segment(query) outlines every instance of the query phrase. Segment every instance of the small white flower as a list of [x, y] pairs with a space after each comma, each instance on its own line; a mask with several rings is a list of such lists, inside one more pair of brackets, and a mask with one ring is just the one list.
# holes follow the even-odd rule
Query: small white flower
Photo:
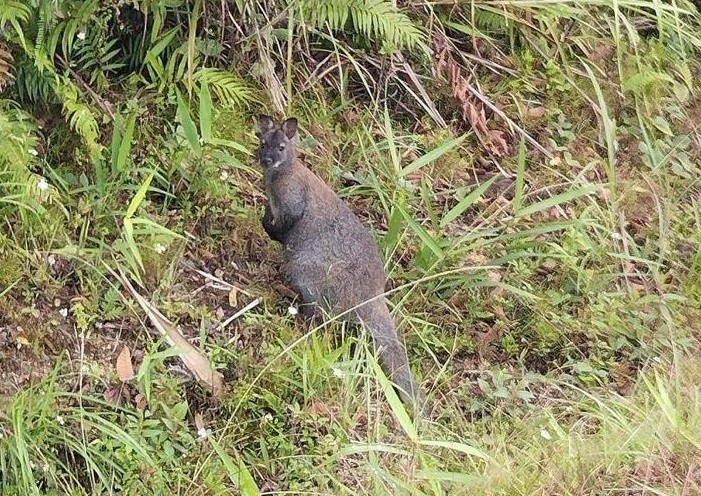
[[288, 314], [292, 316], [294, 316], [298, 314], [298, 310], [297, 308], [293, 306], [289, 306], [288, 309]]
[[65, 425], [65, 418], [60, 415], [57, 415], [56, 417], [56, 421], [61, 425]]
[[28, 153], [34, 156], [38, 156], [38, 152], [37, 150], [32, 148], [28, 150]]
[[68, 316], [68, 308], [61, 308], [59, 311], [59, 312], [64, 318]]
[[345, 372], [342, 370], [336, 367], [333, 367], [332, 370], [334, 376], [338, 378], [342, 378], [345, 376]]
[[166, 246], [160, 243], [157, 243], [154, 248], [157, 253], [160, 254], [166, 253], [165, 252], [167, 248]]
[[90, 370], [88, 364], [86, 363], [82, 363], [80, 369], [81, 374], [87, 374], [89, 371]]
[[208, 436], [209, 432], [205, 427], [201, 427], [197, 432], [199, 438], [202, 439], [206, 438]]
[[545, 429], [541, 429], [540, 433], [541, 437], [542, 437], [547, 440], [551, 440], [552, 438], [550, 433]]
[[36, 469], [36, 465], [33, 460], [32, 462], [30, 459], [30, 466], [32, 470]]
[[48, 189], [49, 185], [45, 178], [43, 177], [41, 177], [41, 178], [37, 184], [37, 186], [39, 189], [43, 191]]
[[228, 171], [224, 170], [220, 173], [220, 180], [222, 181], [226, 181], [229, 177], [229, 175]]
[[50, 470], [50, 465], [47, 463], [48, 464], [44, 464], [42, 468], [44, 472], [44, 473], [48, 473]]
[[53, 267], [56, 263], [56, 258], [54, 254], [50, 254], [47, 258], [47, 261], [50, 267]]
[[272, 414], [268, 413], [263, 417], [264, 422], [269, 422], [273, 420]]
[[85, 40], [86, 36], [86, 33], [81, 31], [82, 32], [77, 33], [77, 38], [81, 40]]

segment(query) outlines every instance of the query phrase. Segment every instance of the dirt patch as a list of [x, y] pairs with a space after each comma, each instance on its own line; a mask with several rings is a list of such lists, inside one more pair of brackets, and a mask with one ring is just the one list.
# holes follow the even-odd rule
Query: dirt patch
[[6, 297], [3, 308], [6, 313], [0, 328], [0, 397], [10, 395], [47, 377], [61, 360], [61, 374], [78, 372], [82, 368], [93, 364], [106, 369], [110, 368], [117, 351], [125, 341], [134, 341], [133, 323], [129, 318], [118, 322], [100, 323], [88, 332], [80, 331], [72, 314], [68, 302], [59, 304], [39, 303], [28, 309], [15, 300], [11, 300]]

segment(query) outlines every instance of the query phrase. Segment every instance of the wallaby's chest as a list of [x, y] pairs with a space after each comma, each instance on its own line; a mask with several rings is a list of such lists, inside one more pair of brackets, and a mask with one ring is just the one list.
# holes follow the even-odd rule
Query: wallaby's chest
[[273, 219], [273, 223], [279, 223], [282, 214], [280, 206], [280, 201], [275, 193], [273, 186], [271, 182], [267, 182], [266, 187], [266, 195], [269, 206], [270, 212]]

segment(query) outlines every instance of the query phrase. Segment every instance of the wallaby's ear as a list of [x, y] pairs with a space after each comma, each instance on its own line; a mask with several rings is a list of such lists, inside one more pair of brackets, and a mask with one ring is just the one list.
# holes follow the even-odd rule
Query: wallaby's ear
[[294, 135], [295, 135], [297, 131], [297, 127], [298, 123], [296, 118], [289, 118], [282, 124], [281, 128], [288, 139], [292, 139]]
[[274, 127], [274, 123], [273, 119], [269, 116], [265, 115], [260, 115], [256, 122], [256, 133], [258, 137], [261, 137], [264, 133], [268, 131]]

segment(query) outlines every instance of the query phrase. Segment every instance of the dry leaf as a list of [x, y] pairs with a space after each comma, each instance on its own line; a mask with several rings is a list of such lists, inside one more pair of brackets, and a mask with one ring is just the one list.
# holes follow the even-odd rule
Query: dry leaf
[[318, 400], [312, 400], [308, 408], [311, 412], [317, 415], [324, 417], [336, 417], [338, 413], [338, 407], [322, 401]]
[[134, 378], [135, 376], [134, 370], [131, 361], [131, 355], [128, 346], [124, 346], [118, 357], [116, 361], [116, 367], [117, 373], [121, 381], [125, 382], [130, 380]]
[[160, 311], [137, 292], [124, 273], [118, 274], [112, 272], [129, 291], [145, 312], [153, 326], [168, 340], [169, 344], [179, 349], [179, 357], [197, 379], [207, 385], [214, 396], [219, 396], [225, 392], [224, 379], [223, 374], [212, 368], [207, 357], [184, 337], [176, 326], [165, 317]]
[[506, 321], [507, 319], [505, 312], [502, 306], [498, 305], [492, 305], [491, 307], [494, 314], [497, 318], [503, 321]]
[[141, 393], [139, 393], [135, 396], [134, 401], [136, 408], [144, 411], [147, 405], [146, 396]]
[[540, 106], [538, 107], [528, 108], [527, 110], [527, 114], [529, 117], [536, 118], [540, 118], [544, 116], [546, 112], [546, 111], [545, 107]]
[[228, 295], [228, 299], [230, 306], [234, 308], [238, 306], [237, 295], [238, 297], [238, 290], [236, 287], [232, 287]]
[[129, 395], [121, 385], [119, 386], [113, 386], [109, 387], [104, 391], [103, 396], [106, 401], [110, 403], [117, 404], [122, 404], [125, 395]]
[[28, 339], [22, 335], [17, 335], [15, 339], [16, 339], [16, 342], [20, 345], [28, 346], [31, 344], [30, 343]]
[[202, 412], [196, 412], [195, 415], [194, 420], [195, 426], [198, 432], [205, 428]]

